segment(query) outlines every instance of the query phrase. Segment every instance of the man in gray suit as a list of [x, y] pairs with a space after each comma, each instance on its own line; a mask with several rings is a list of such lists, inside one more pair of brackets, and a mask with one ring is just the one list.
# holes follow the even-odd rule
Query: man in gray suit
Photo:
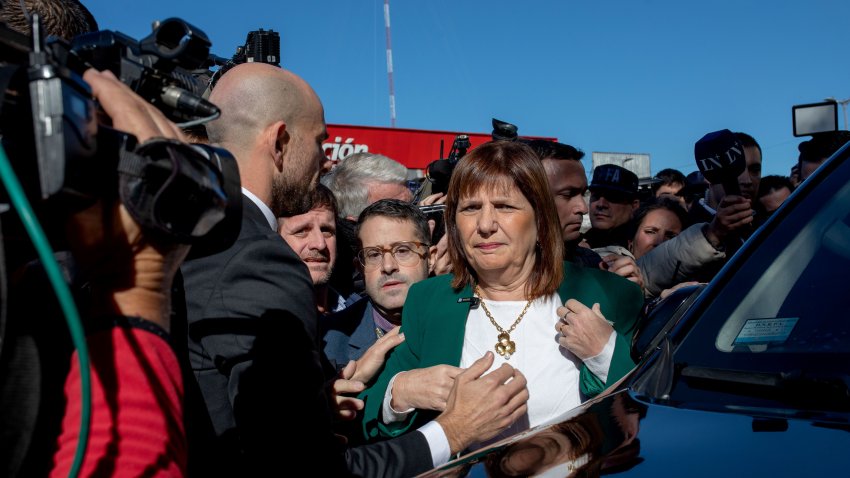
[[[492, 436], [525, 413], [528, 394], [522, 374], [507, 365], [484, 376], [493, 359], [488, 355], [456, 378], [448, 406], [442, 415], [415, 433], [386, 442], [346, 450], [332, 433], [333, 398], [326, 392], [322, 353], [318, 346], [316, 316], [310, 276], [305, 265], [276, 231], [276, 217], [305, 213], [324, 158], [320, 145], [327, 136], [321, 101], [307, 83], [289, 71], [259, 63], [244, 63], [223, 75], [209, 98], [223, 110], [221, 118], [207, 126], [209, 139], [233, 152], [239, 166], [244, 195], [242, 227], [237, 241], [224, 252], [186, 262], [182, 268], [187, 308], [189, 359], [207, 414], [190, 422], [190, 444], [203, 444], [203, 456], [190, 456], [190, 473], [209, 472], [217, 475], [254, 476], [319, 454], [321, 458], [307, 465], [316, 476], [410, 476], [426, 471], [472, 443]], [[336, 390], [358, 391], [375, 369], [355, 370], [348, 369], [342, 375], [349, 380]]]

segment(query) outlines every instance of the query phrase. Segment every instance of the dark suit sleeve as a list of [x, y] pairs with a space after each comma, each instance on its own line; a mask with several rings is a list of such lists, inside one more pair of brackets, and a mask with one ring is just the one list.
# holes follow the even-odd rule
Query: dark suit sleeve
[[183, 266], [189, 318], [190, 349], [196, 343], [192, 364], [218, 439], [229, 457], [222, 459], [245, 475], [258, 475], [283, 463], [300, 461], [318, 450], [325, 455], [313, 464], [316, 474], [337, 476], [346, 474], [344, 455], [331, 430], [331, 414], [324, 388], [325, 381], [316, 339], [316, 322], [311, 283], [305, 267], [279, 236], [270, 231], [267, 235], [243, 238], [224, 254], [192, 261]]
[[419, 432], [405, 439], [345, 451], [332, 432], [332, 409], [324, 387], [323, 357], [319, 349], [312, 285], [305, 266], [280, 238], [272, 234], [238, 242], [226, 255], [192, 261], [184, 270], [190, 319], [190, 340], [199, 344], [207, 363], [199, 363], [196, 355], [193, 366], [219, 439], [228, 445], [217, 448], [230, 455], [228, 468], [215, 470], [223, 475], [261, 476], [271, 470], [280, 469], [281, 463], [295, 463], [319, 453], [319, 459], [310, 461], [311, 474], [318, 476], [411, 476], [431, 469], [431, 454], [423, 435]]
[[428, 444], [423, 434], [417, 431], [387, 441], [351, 448], [346, 453], [346, 459], [351, 473], [356, 476], [372, 477], [415, 476], [434, 468]]

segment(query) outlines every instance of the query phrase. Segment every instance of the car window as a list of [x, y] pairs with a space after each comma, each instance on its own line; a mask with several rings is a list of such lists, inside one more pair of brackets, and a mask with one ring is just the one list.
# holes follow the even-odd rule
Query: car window
[[720, 329], [715, 342], [716, 349], [723, 352], [763, 353], [830, 353], [850, 351], [850, 320], [845, 318], [850, 310], [850, 288], [847, 281], [850, 276], [850, 184], [846, 184], [829, 203], [824, 204], [784, 247], [776, 252], [776, 258], [760, 275]]
[[[694, 327], [676, 349], [675, 363], [738, 370], [787, 372], [791, 369], [840, 369], [846, 374], [850, 367], [850, 231], [850, 161], [844, 161], [782, 216], [754, 248], [733, 274], [724, 274], [709, 303]], [[843, 354], [837, 364], [833, 354]]]

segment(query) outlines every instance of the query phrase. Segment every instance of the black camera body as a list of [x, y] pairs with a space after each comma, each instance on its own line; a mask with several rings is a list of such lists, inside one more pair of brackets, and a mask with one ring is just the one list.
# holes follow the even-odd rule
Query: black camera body
[[208, 60], [203, 64], [204, 68], [220, 67], [214, 71], [207, 70], [202, 74], [208, 78], [208, 87], [202, 96], [207, 97], [223, 74], [235, 66], [248, 62], [264, 63], [280, 67], [280, 38], [279, 33], [272, 30], [266, 30], [261, 29], [248, 32], [245, 45], [237, 47], [236, 52], [230, 59], [209, 54]]
[[234, 64], [238, 64], [248, 62], [259, 62], [269, 64], [276, 66], [280, 66], [280, 38], [279, 33], [272, 30], [265, 31], [261, 28], [258, 30], [248, 32], [245, 45], [237, 48], [237, 51], [231, 60]]
[[[426, 177], [432, 184], [431, 191], [435, 193], [439, 192], [446, 193], [450, 179], [457, 162], [467, 153], [471, 146], [468, 135], [462, 134], [458, 134], [454, 140], [447, 158], [434, 161], [428, 165], [426, 172]], [[518, 137], [517, 133], [518, 129], [515, 125], [493, 118], [492, 119], [493, 130], [491, 134], [493, 141], [499, 141], [503, 140], [512, 141], [516, 140]], [[441, 157], [442, 155], [442, 143], [441, 145]]]
[[431, 183], [431, 193], [446, 193], [453, 170], [457, 163], [467, 152], [471, 145], [468, 135], [460, 134], [455, 137], [447, 158], [434, 161], [428, 165], [426, 172], [426, 177]]
[[170, 18], [154, 24], [152, 34], [138, 41], [121, 33], [105, 30], [81, 35], [75, 38], [71, 45], [71, 53], [85, 63], [99, 70], [110, 70], [135, 92], [158, 108], [170, 119], [176, 122], [191, 120], [200, 117], [210, 117], [218, 114], [218, 108], [201, 98], [206, 85], [192, 74], [207, 61], [211, 44], [205, 33], [181, 19]]
[[[199, 102], [185, 99], [197, 96], [185, 88], [197, 89], [180, 68], [197, 62], [208, 53], [209, 42], [190, 40], [195, 37], [205, 41], [206, 35], [179, 19], [166, 20], [140, 43], [114, 32], [99, 32], [79, 37], [71, 46], [60, 40], [46, 42], [37, 13], [33, 17], [32, 38], [17, 33], [0, 24], [0, 132], [4, 148], [29, 200], [39, 212], [50, 218], [83, 209], [101, 198], [119, 198], [145, 231], [171, 242], [196, 243], [221, 223], [233, 224], [241, 215], [240, 180], [234, 158], [224, 149], [157, 139], [138, 146], [135, 136], [97, 124], [98, 107], [81, 75], [88, 68], [109, 69], [126, 84], [173, 119], [187, 119], [196, 115]], [[208, 246], [208, 250], [220, 250], [234, 241], [240, 230], [229, 230], [216, 234], [217, 247]]]
[[431, 235], [431, 243], [436, 244], [442, 237], [445, 233], [445, 216], [446, 204], [433, 204], [431, 205], [423, 205], [419, 206], [420, 211], [424, 214], [427, 219], [434, 221], [434, 228]]

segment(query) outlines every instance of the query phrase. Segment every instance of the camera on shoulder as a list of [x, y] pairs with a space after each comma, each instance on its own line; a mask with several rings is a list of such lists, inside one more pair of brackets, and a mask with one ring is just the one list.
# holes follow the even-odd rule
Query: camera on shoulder
[[139, 41], [117, 32], [103, 31], [78, 36], [71, 44], [59, 39], [45, 39], [38, 14], [32, 15], [32, 37], [19, 34], [0, 23], [0, 133], [5, 150], [30, 202], [49, 215], [66, 214], [88, 207], [100, 198], [119, 198], [136, 221], [149, 233], [169, 242], [194, 243], [213, 240], [219, 244], [204, 244], [209, 251], [223, 250], [238, 236], [241, 213], [240, 181], [234, 157], [224, 149], [165, 140], [154, 140], [139, 144], [134, 136], [98, 123], [98, 106], [81, 74], [87, 69], [110, 70], [128, 87], [181, 126], [201, 123], [219, 117], [219, 108], [200, 97], [205, 85], [191, 74], [208, 58], [210, 43], [205, 33], [183, 20], [172, 18], [156, 23], [151, 34]]

